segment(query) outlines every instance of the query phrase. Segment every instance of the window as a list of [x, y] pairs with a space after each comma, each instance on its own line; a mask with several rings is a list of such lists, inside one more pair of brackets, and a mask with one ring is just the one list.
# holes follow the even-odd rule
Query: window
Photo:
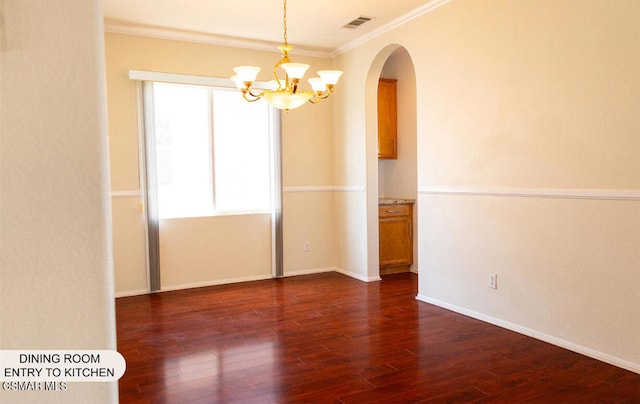
[[149, 126], [147, 144], [155, 150], [155, 177], [157, 184], [158, 216], [162, 218], [208, 216], [224, 213], [243, 213], [269, 210], [271, 206], [271, 152], [273, 120], [276, 115], [265, 102], [247, 103], [234, 89], [192, 85], [152, 82], [146, 88], [146, 111], [151, 115], [146, 122]]

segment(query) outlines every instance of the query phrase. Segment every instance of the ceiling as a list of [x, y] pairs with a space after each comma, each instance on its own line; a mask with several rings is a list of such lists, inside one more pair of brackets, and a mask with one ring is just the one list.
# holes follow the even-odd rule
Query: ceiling
[[[283, 0], [102, 0], [107, 31], [139, 33], [164, 33], [166, 37], [171, 32], [184, 35], [195, 34], [201, 38], [210, 37], [212, 43], [216, 40], [275, 45], [283, 41]], [[422, 13], [434, 3], [442, 3], [442, 0], [403, 0], [399, 1], [381, 0], [288, 0], [287, 5], [287, 41], [297, 49], [330, 53], [355, 41]], [[361, 16], [374, 18], [356, 29], [342, 28], [346, 24]]]

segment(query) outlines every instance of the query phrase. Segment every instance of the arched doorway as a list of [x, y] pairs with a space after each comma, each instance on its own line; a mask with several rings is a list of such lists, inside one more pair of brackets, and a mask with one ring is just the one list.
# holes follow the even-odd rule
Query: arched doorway
[[[417, 200], [417, 128], [416, 105], [416, 82], [414, 66], [408, 51], [401, 45], [393, 44], [387, 46], [380, 51], [372, 63], [367, 77], [366, 92], [367, 154], [367, 193], [368, 247], [369, 277], [379, 276], [379, 221], [378, 215], [379, 197]], [[397, 160], [378, 160], [377, 96], [378, 82], [380, 77], [395, 79], [397, 95], [397, 141], [398, 147]], [[413, 264], [409, 267], [411, 271], [418, 273], [417, 248], [417, 212], [414, 203], [411, 230], [413, 241]]]

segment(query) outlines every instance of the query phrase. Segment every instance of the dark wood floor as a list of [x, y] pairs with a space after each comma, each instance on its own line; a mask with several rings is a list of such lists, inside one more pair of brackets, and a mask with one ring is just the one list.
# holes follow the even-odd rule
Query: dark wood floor
[[118, 349], [127, 360], [127, 371], [119, 383], [121, 403], [471, 403], [640, 403], [640, 375], [589, 358], [416, 300], [418, 278], [413, 274], [388, 275], [380, 282], [364, 283], [336, 273], [321, 274], [196, 289], [117, 299]]

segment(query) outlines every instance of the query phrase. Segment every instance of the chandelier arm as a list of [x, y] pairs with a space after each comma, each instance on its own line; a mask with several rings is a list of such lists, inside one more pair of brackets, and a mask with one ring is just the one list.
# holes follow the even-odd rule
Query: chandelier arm
[[273, 75], [275, 80], [278, 84], [278, 90], [285, 89], [289, 87], [289, 78], [285, 71], [285, 83], [284, 88], [280, 79], [277, 75], [277, 69], [284, 63], [288, 63], [289, 61], [288, 57], [283, 51], [283, 58], [279, 60], [276, 64], [273, 69]]
[[316, 98], [321, 99], [325, 99], [329, 97], [329, 95], [334, 91], [328, 90], [327, 90], [324, 92], [316, 94]]
[[282, 57], [274, 67], [273, 65], [273, 77], [278, 85], [278, 90], [283, 90], [289, 88], [289, 75], [285, 71], [284, 76], [285, 80], [284, 81], [284, 85], [283, 87], [282, 82], [278, 76], [278, 67], [282, 66], [285, 63], [290, 63], [289, 56], [289, 51], [291, 50], [291, 46], [288, 45], [284, 42], [279, 48], [282, 53]]
[[[243, 89], [242, 94], [244, 99], [249, 102], [253, 102], [259, 100], [262, 96], [263, 92], [262, 92], [258, 94], [253, 94], [253, 93], [250, 88], [248, 89]], [[254, 98], [249, 98], [248, 95], [252, 97]]]
[[260, 98], [261, 97], [253, 98], [252, 99], [247, 97], [245, 93], [243, 96], [243, 98], [248, 102], [254, 102], [259, 100]]
[[311, 98], [309, 100], [312, 104], [316, 104], [320, 102], [322, 100], [328, 98], [328, 96], [332, 93], [330, 92], [326, 92], [322, 93], [317, 93]]

